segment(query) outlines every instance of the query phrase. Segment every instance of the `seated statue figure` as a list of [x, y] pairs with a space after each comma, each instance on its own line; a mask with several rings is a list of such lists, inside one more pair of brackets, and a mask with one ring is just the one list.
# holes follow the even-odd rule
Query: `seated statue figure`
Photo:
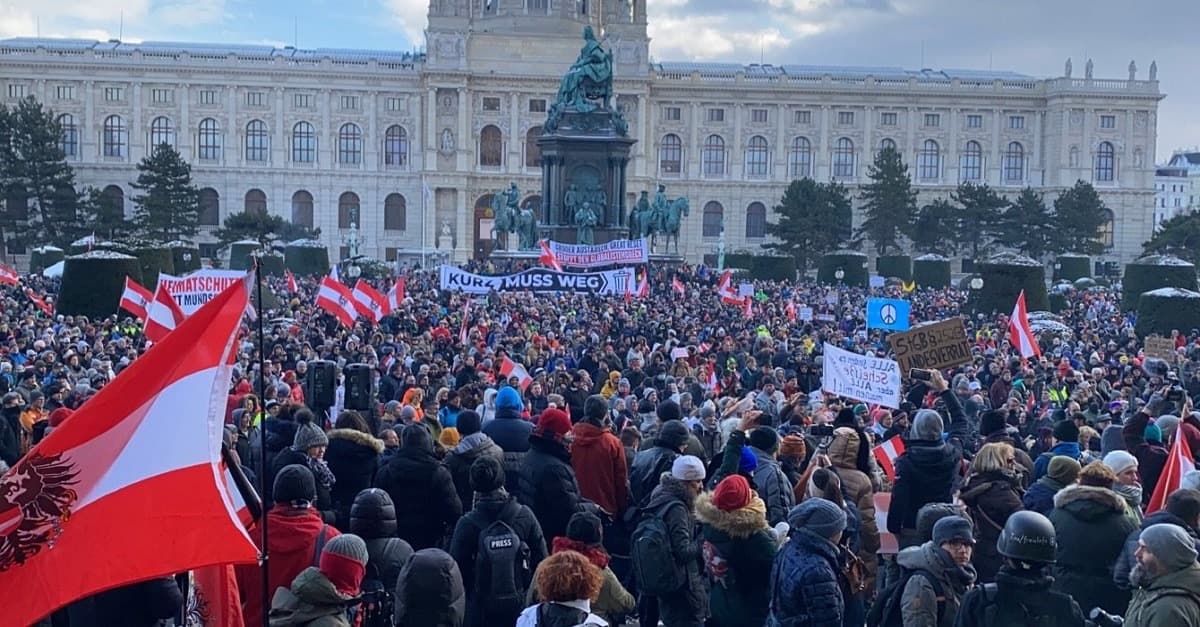
[[578, 58], [562, 79], [556, 101], [558, 105], [569, 106], [580, 112], [590, 112], [598, 107], [588, 100], [599, 100], [601, 107], [608, 109], [612, 91], [612, 58], [610, 53], [604, 50], [595, 38], [593, 28], [589, 25], [584, 28], [583, 36], [585, 41]]

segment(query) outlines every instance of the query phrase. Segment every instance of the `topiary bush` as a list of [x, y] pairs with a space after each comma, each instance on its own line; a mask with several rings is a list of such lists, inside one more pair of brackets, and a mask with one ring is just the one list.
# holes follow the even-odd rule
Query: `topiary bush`
[[317, 240], [297, 240], [289, 243], [285, 249], [285, 267], [298, 275], [306, 276], [326, 274], [330, 271], [329, 257], [327, 248]]
[[913, 274], [913, 260], [911, 256], [907, 255], [881, 255], [876, 260], [876, 270], [879, 275], [886, 278], [891, 277], [896, 277], [906, 281], [911, 281]]
[[1054, 267], [1053, 280], [1057, 281], [1061, 280], [1074, 281], [1081, 278], [1090, 277], [1092, 268], [1090, 257], [1080, 255], [1066, 254], [1056, 256]]
[[[832, 284], [841, 283], [848, 285], [865, 287], [869, 287], [869, 273], [867, 267], [867, 255], [858, 251], [842, 250], [823, 255], [820, 261], [817, 278], [819, 282]], [[836, 272], [840, 269], [845, 273], [840, 282], [836, 276]]]
[[174, 267], [172, 250], [165, 247], [151, 246], [135, 250], [135, 255], [138, 259], [144, 286], [152, 291], [156, 288], [159, 273], [174, 274]]
[[182, 276], [201, 268], [201, 257], [198, 247], [191, 243], [178, 240], [166, 243], [166, 247], [170, 249], [172, 254], [172, 262], [175, 274]]
[[913, 260], [913, 279], [919, 287], [944, 288], [951, 284], [951, 263], [949, 259], [943, 256], [935, 254], [924, 254]]
[[57, 304], [57, 312], [66, 315], [84, 315], [94, 318], [102, 318], [117, 312], [126, 277], [142, 283], [139, 260], [135, 257], [104, 250], [94, 250], [87, 253], [66, 257], [61, 287]]
[[285, 272], [284, 256], [274, 251], [269, 251], [263, 254], [259, 254], [253, 255], [259, 259], [259, 266], [264, 276], [283, 276]]
[[1141, 294], [1164, 287], [1174, 287], [1192, 291], [1197, 291], [1197, 280], [1196, 269], [1194, 265], [1177, 257], [1169, 255], [1146, 255], [1126, 265], [1123, 281], [1122, 308], [1128, 310], [1138, 307]]
[[30, 274], [38, 274], [43, 270], [61, 261], [65, 258], [65, 254], [63, 250], [54, 246], [42, 246], [31, 250], [30, 254], [29, 269]]
[[1045, 267], [1039, 262], [1027, 257], [1013, 253], [1003, 253], [993, 256], [978, 265], [978, 273], [983, 282], [982, 288], [978, 290], [971, 290], [969, 301], [973, 310], [986, 313], [999, 312], [1011, 312], [1021, 291], [1025, 292], [1027, 311], [1047, 310], [1049, 305], [1045, 279]]
[[1138, 336], [1157, 335], [1169, 337], [1173, 329], [1186, 334], [1192, 329], [1200, 328], [1200, 292], [1172, 287], [1165, 287], [1146, 292], [1140, 295], [1137, 313], [1137, 321], [1135, 329]]
[[253, 261], [250, 255], [261, 249], [261, 245], [257, 242], [252, 240], [242, 240], [230, 244], [229, 249], [229, 269], [245, 271], [253, 268]]
[[795, 258], [783, 256], [756, 255], [745, 253], [727, 254], [725, 258], [726, 267], [746, 270], [752, 279], [758, 280], [795, 281], [796, 274]]

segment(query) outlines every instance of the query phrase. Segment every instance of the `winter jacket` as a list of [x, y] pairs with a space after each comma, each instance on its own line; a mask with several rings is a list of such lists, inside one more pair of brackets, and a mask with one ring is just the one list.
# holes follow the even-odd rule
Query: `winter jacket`
[[932, 502], [951, 502], [953, 492], [961, 485], [962, 442], [966, 439], [969, 428], [960, 404], [953, 392], [949, 390], [940, 395], [948, 410], [950, 419], [946, 427], [951, 436], [949, 441], [937, 440], [905, 440], [905, 452], [894, 461], [896, 479], [893, 485], [891, 501], [887, 523], [888, 531], [897, 535], [904, 529], [912, 530], [916, 528], [916, 514], [923, 505]]
[[770, 574], [777, 546], [766, 520], [766, 506], [760, 498], [753, 496], [746, 507], [728, 512], [719, 509], [711, 503], [711, 493], [702, 493], [696, 500], [696, 518], [702, 524], [703, 552], [707, 574], [711, 582], [709, 597], [711, 615], [708, 625], [712, 627], [735, 627], [739, 625], [763, 625], [767, 617], [770, 598]]
[[[526, 608], [518, 618], [515, 627], [602, 627], [609, 625], [605, 619], [591, 612], [591, 606], [587, 600], [581, 600], [562, 603], [546, 603], [534, 605]], [[582, 622], [577, 618], [583, 613]]]
[[588, 422], [581, 422], [572, 427], [575, 437], [570, 449], [571, 463], [575, 471], [581, 496], [595, 503], [606, 512], [613, 516], [618, 516], [625, 510], [628, 500], [628, 479], [624, 448], [619, 439], [609, 431]]
[[666, 473], [647, 501], [644, 515], [661, 516], [669, 537], [675, 568], [684, 575], [684, 586], [676, 593], [657, 598], [661, 621], [666, 625], [690, 625], [703, 623], [708, 614], [709, 607], [707, 586], [701, 571], [701, 547], [695, 533], [694, 507], [695, 501], [684, 483], [673, 479]]
[[677, 449], [656, 440], [650, 448], [639, 451], [633, 459], [629, 474], [630, 488], [630, 494], [633, 504], [644, 505], [654, 490], [659, 484], [659, 478], [663, 472], [669, 472], [674, 461], [680, 454]]
[[[593, 547], [565, 537], [557, 537], [552, 541], [552, 554], [567, 550], [573, 550], [583, 555], [602, 572], [602, 584], [598, 597], [592, 602], [590, 607], [592, 612], [606, 621], [606, 625], [632, 613], [636, 606], [636, 598], [627, 591], [609, 567], [610, 555], [601, 547]], [[541, 601], [532, 585], [528, 591], [527, 605], [533, 605]]]
[[754, 473], [754, 487], [766, 505], [767, 511], [767, 520], [770, 525], [774, 525], [786, 520], [788, 512], [794, 504], [793, 487], [774, 456], [751, 445], [750, 450], [754, 455], [757, 461], [757, 468]]
[[1000, 533], [1011, 514], [1022, 509], [1022, 494], [1017, 476], [1003, 471], [982, 473], [971, 476], [959, 497], [967, 507], [976, 528], [976, 545], [971, 560], [977, 574], [977, 583], [991, 583], [1004, 560], [997, 550], [997, 543]]
[[[289, 446], [278, 453], [273, 459], [272, 467], [269, 474], [273, 484], [274, 477], [285, 467], [292, 464], [304, 466], [311, 469], [310, 459], [306, 452], [297, 450]], [[325, 521], [331, 523], [337, 522], [333, 506], [331, 485], [326, 484], [318, 480], [316, 484], [316, 501], [312, 504], [315, 509], [320, 512]]]
[[1034, 474], [1033, 478], [1035, 481], [1045, 476], [1048, 471], [1049, 463], [1054, 456], [1066, 456], [1078, 461], [1082, 460], [1083, 454], [1080, 445], [1076, 442], [1060, 442], [1052, 447], [1050, 450], [1040, 454], [1034, 462]]
[[1121, 553], [1114, 566], [1113, 579], [1117, 586], [1125, 590], [1131, 589], [1130, 574], [1136, 562], [1134, 554], [1138, 546], [1141, 531], [1154, 524], [1174, 524], [1186, 530], [1195, 539], [1196, 547], [1200, 551], [1200, 540], [1197, 536], [1197, 531], [1179, 517], [1165, 510], [1159, 510], [1146, 516], [1139, 529], [1130, 533], [1126, 539]]
[[533, 430], [533, 424], [523, 419], [518, 411], [513, 408], [506, 407], [496, 411], [495, 418], [484, 423], [482, 431], [503, 451], [503, 460], [506, 482], [505, 487], [511, 494], [516, 494], [519, 472], [526, 454], [530, 448], [529, 438]]
[[1144, 433], [1151, 416], [1145, 412], [1139, 412], [1123, 426], [1122, 434], [1126, 450], [1138, 459], [1138, 473], [1142, 481], [1143, 490], [1142, 505], [1146, 506], [1152, 496], [1168, 457], [1168, 450], [1160, 444], [1152, 444], [1146, 441]]
[[[264, 467], [266, 471], [265, 486], [273, 486], [276, 470], [275, 459], [282, 451], [290, 449], [298, 426], [295, 422], [282, 420], [278, 418], [266, 417], [261, 425], [266, 439], [266, 457]], [[270, 507], [273, 503], [269, 488], [263, 496], [265, 507]]]
[[1063, 483], [1049, 476], [1044, 476], [1031, 485], [1022, 497], [1022, 504], [1024, 509], [1048, 516], [1054, 507], [1054, 496], [1060, 491], [1066, 487]]
[[404, 568], [397, 583], [394, 596], [394, 615], [396, 627], [462, 627], [465, 610], [465, 597], [463, 581], [456, 562], [446, 553], [438, 549], [426, 549], [417, 552]]
[[161, 620], [175, 616], [183, 606], [183, 594], [173, 577], [162, 577], [118, 587], [72, 603], [66, 610], [70, 627], [106, 627], [114, 625], [125, 627], [157, 627]]
[[21, 453], [20, 448], [20, 438], [19, 434], [6, 419], [0, 417], [0, 459], [10, 467], [14, 466], [20, 458]]
[[331, 500], [338, 527], [344, 529], [348, 527], [350, 507], [358, 493], [370, 487], [374, 478], [384, 446], [383, 441], [360, 431], [352, 429], [335, 429], [326, 433], [329, 441], [324, 458], [330, 470], [337, 479], [330, 491]]
[[775, 557], [770, 576], [770, 600], [767, 627], [842, 627], [845, 605], [839, 582], [840, 563], [838, 547], [828, 540], [805, 529], [792, 530], [790, 538]]
[[856, 554], [864, 563], [868, 572], [867, 589], [872, 590], [878, 561], [875, 556], [880, 547], [880, 536], [875, 516], [874, 491], [870, 477], [857, 466], [857, 455], [861, 440], [858, 432], [851, 428], [840, 428], [835, 431], [834, 438], [828, 447], [827, 453], [841, 482], [841, 488], [844, 498], [855, 505], [861, 519], [861, 526]]
[[357, 496], [350, 511], [349, 532], [359, 536], [365, 541], [368, 550], [369, 558], [366, 568], [366, 579], [375, 579], [381, 582], [386, 590], [394, 588], [400, 572], [414, 552], [410, 544], [395, 536], [397, 528], [395, 508], [386, 493], [378, 489], [369, 489]]
[[1200, 565], [1193, 563], [1183, 569], [1157, 577], [1144, 588], [1135, 590], [1125, 618], [1125, 626], [1130, 627], [1168, 627], [1200, 625]]
[[[489, 525], [502, 517], [529, 549], [529, 575], [533, 573], [536, 567], [547, 555], [546, 543], [540, 525], [530, 508], [520, 504], [504, 490], [500, 490], [476, 495], [474, 509], [457, 522], [450, 544], [450, 554], [458, 565], [467, 595], [466, 624], [481, 627], [497, 622], [496, 617], [486, 616], [480, 606], [481, 599], [472, 598], [476, 587], [475, 565], [477, 560], [479, 536]], [[531, 582], [524, 582], [527, 587]]]
[[[319, 547], [340, 533], [337, 529], [323, 522], [319, 513], [311, 508], [297, 509], [280, 503], [268, 512], [269, 543], [268, 550], [270, 558], [268, 588], [272, 590], [288, 586], [305, 568], [316, 565], [319, 557]], [[264, 602], [262, 596], [262, 571], [258, 564], [235, 565], [235, 574], [243, 601], [243, 615], [248, 625], [261, 625]], [[261, 550], [261, 534], [254, 533], [250, 537]]]
[[309, 567], [294, 579], [290, 588], [278, 588], [274, 595], [269, 615], [271, 627], [352, 627], [347, 613], [348, 602], [353, 599], [338, 592], [331, 581], [316, 567]]
[[504, 451], [484, 433], [480, 432], [466, 436], [452, 449], [448, 452], [444, 464], [449, 471], [464, 511], [468, 511], [471, 507], [474, 492], [470, 484], [470, 468], [474, 461], [483, 457], [491, 457], [504, 464]]
[[396, 508], [398, 536], [407, 541], [417, 550], [437, 546], [462, 514], [462, 507], [449, 472], [436, 458], [432, 450], [432, 440], [424, 429], [411, 432], [424, 434], [427, 444], [411, 447], [407, 441], [377, 473], [374, 486], [388, 492]]
[[976, 627], [985, 625], [991, 627], [1085, 627], [1084, 617], [1077, 603], [1068, 595], [1050, 590], [1052, 579], [1048, 576], [1012, 569], [1006, 566], [1001, 568], [996, 577], [994, 597], [987, 597], [982, 586], [977, 586], [965, 595], [955, 621], [955, 627]]
[[963, 596], [975, 577], [974, 569], [970, 566], [964, 567], [958, 566], [946, 551], [930, 541], [918, 546], [904, 548], [897, 556], [897, 562], [903, 570], [924, 570], [937, 579], [944, 596], [942, 614], [938, 616], [938, 600], [935, 588], [923, 573], [914, 574], [908, 579], [902, 594], [901, 610], [904, 627], [950, 627], [954, 624]]
[[563, 444], [541, 436], [534, 435], [529, 438], [531, 447], [522, 464], [519, 474], [519, 488], [516, 496], [519, 502], [529, 507], [536, 516], [545, 537], [565, 536], [567, 524], [571, 516], [579, 510], [580, 494], [574, 470], [571, 465], [570, 453]]
[[1054, 567], [1054, 589], [1071, 595], [1079, 604], [1085, 614], [1100, 606], [1107, 612], [1118, 615], [1125, 611], [1129, 598], [1129, 593], [1117, 587], [1113, 580], [1113, 568], [1128, 536], [1138, 527], [1126, 514], [1126, 506], [1120, 496], [1105, 488], [1076, 485], [1063, 489], [1054, 498], [1055, 508], [1048, 516], [1054, 526], [1057, 538], [1056, 563]]

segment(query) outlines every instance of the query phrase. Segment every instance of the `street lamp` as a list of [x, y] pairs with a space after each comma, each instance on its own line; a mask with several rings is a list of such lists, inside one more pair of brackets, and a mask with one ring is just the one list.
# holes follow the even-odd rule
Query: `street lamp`
[[835, 271], [834, 275], [837, 280], [840, 281], [845, 278], [845, 273], [844, 269], [840, 268]]
[[984, 282], [981, 277], [973, 277], [969, 283], [969, 287], [973, 290], [979, 290], [983, 288]]

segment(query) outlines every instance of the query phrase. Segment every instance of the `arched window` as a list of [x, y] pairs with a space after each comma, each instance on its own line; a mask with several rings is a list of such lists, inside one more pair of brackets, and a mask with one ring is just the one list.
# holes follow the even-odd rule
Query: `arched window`
[[219, 195], [217, 191], [211, 188], [203, 188], [199, 190], [198, 198], [199, 210], [199, 224], [202, 226], [219, 226]]
[[702, 158], [702, 163], [703, 175], [706, 177], [723, 177], [725, 174], [725, 142], [721, 136], [714, 134], [707, 137], [703, 145]]
[[1113, 248], [1115, 241], [1115, 214], [1109, 209], [1103, 208], [1104, 219], [1099, 228], [1097, 234], [1097, 240], [1107, 249]]
[[165, 116], [155, 117], [151, 124], [150, 131], [150, 150], [152, 151], [161, 145], [165, 144], [174, 147], [176, 138], [172, 121]]
[[291, 221], [294, 225], [312, 228], [314, 223], [313, 212], [313, 196], [308, 192], [304, 190], [300, 190], [293, 193], [291, 204]]
[[292, 133], [292, 161], [299, 163], [312, 163], [315, 159], [317, 144], [314, 128], [311, 124], [305, 121], [301, 121], [294, 125]]
[[409, 145], [407, 133], [406, 129], [399, 125], [394, 125], [387, 128], [385, 132], [384, 143], [384, 158], [386, 166], [393, 166], [402, 167], [407, 165], [407, 161]]
[[853, 141], [848, 138], [843, 137], [838, 139], [835, 143], [833, 153], [833, 176], [836, 178], [852, 178], [855, 174], [855, 157]]
[[1115, 151], [1113, 145], [1109, 142], [1101, 142], [1096, 150], [1094, 179], [1098, 182], [1111, 182], [1115, 180]]
[[253, 120], [247, 124], [245, 138], [245, 160], [251, 162], [265, 162], [269, 160], [269, 144], [268, 127], [262, 120]]
[[806, 137], [795, 137], [792, 142], [789, 152], [789, 176], [793, 178], [811, 177], [812, 153], [811, 143]]
[[747, 238], [752, 238], [757, 239], [764, 238], [766, 234], [766, 209], [764, 204], [760, 202], [752, 202], [747, 208], [745, 230]]
[[541, 167], [541, 151], [537, 141], [538, 137], [542, 134], [542, 126], [534, 126], [527, 130], [525, 138], [525, 166], [528, 168], [536, 168]]
[[763, 178], [768, 175], [769, 148], [767, 140], [761, 136], [754, 136], [749, 141], [746, 148], [745, 161], [745, 174], [749, 177]]
[[359, 210], [360, 204], [359, 197], [354, 192], [345, 192], [339, 197], [338, 206], [338, 228], [343, 229], [350, 228], [350, 224], [354, 223], [361, 227], [359, 220]]
[[1008, 145], [1004, 155], [1003, 170], [1003, 181], [1006, 183], [1019, 183], [1023, 181], [1025, 177], [1025, 155], [1023, 147], [1019, 142], [1010, 142]]
[[890, 149], [894, 151], [897, 149], [897, 144], [893, 139], [889, 138], [883, 138], [879, 144], [879, 152], [881, 153], [886, 150]]
[[121, 187], [114, 185], [108, 185], [102, 192], [101, 197], [103, 205], [102, 210], [106, 212], [110, 217], [123, 217], [125, 213], [125, 196]]
[[198, 158], [201, 160], [216, 160], [220, 159], [221, 139], [220, 130], [218, 122], [214, 119], [210, 118], [206, 118], [200, 122], [198, 140]]
[[117, 115], [111, 115], [105, 119], [103, 124], [102, 147], [103, 156], [122, 158], [126, 157], [126, 148], [128, 143], [127, 130], [122, 118]]
[[251, 189], [245, 194], [244, 203], [244, 209], [246, 213], [252, 213], [261, 215], [265, 215], [267, 211], [267, 199], [265, 193], [258, 189]]
[[75, 157], [79, 155], [79, 130], [75, 118], [70, 114], [61, 114], [57, 120], [60, 126], [61, 133], [59, 143], [60, 150], [68, 157]]
[[400, 193], [392, 193], [386, 197], [384, 205], [384, 229], [402, 231], [406, 230], [406, 200]]
[[499, 128], [493, 125], [487, 125], [480, 131], [479, 150], [479, 165], [485, 167], [500, 167], [502, 164], [503, 150], [503, 135]]
[[351, 123], [343, 124], [339, 130], [338, 139], [338, 162], [345, 165], [357, 165], [361, 163], [363, 146], [362, 143], [362, 132], [358, 125]]
[[962, 153], [960, 157], [960, 182], [976, 182], [982, 180], [982, 172], [983, 154], [981, 146], [977, 141], [968, 141], [965, 145]]
[[718, 237], [722, 229], [723, 221], [723, 207], [718, 201], [709, 201], [704, 207], [702, 214], [702, 236], [712, 238]]
[[940, 148], [937, 142], [933, 140], [925, 140], [918, 154], [918, 175], [921, 180], [928, 181], [935, 181], [939, 178], [940, 170]]
[[681, 172], [682, 158], [682, 143], [680, 137], [674, 134], [667, 134], [662, 138], [659, 151], [659, 168], [660, 174], [667, 175], [679, 175]]

